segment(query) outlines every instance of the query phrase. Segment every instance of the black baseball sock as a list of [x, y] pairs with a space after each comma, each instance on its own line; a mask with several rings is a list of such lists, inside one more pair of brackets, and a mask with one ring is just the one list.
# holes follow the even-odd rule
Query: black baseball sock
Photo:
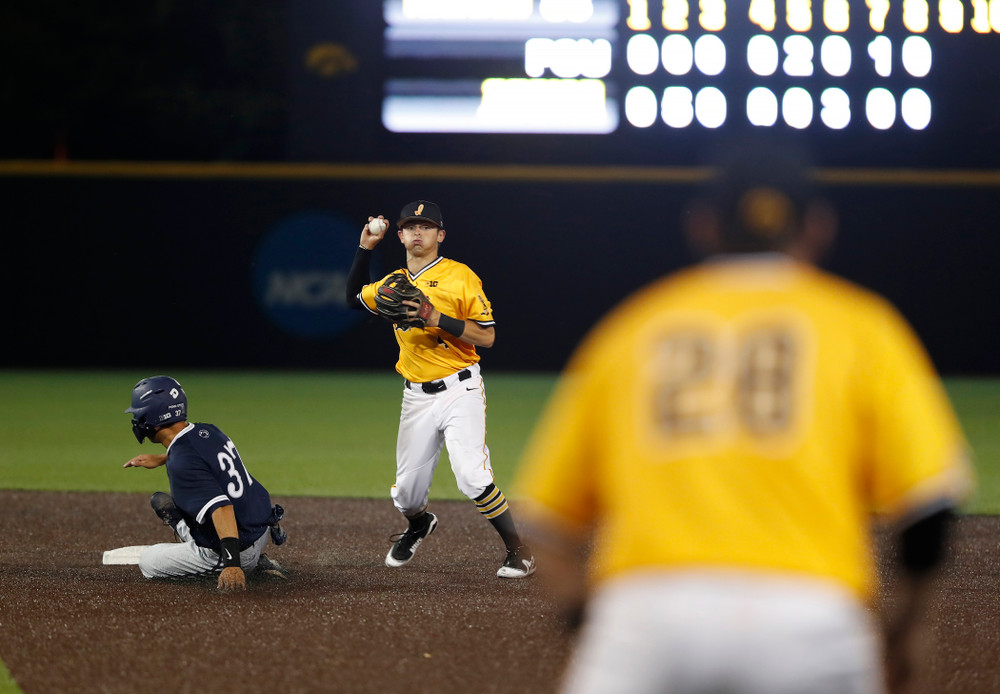
[[481, 495], [474, 500], [478, 510], [494, 527], [503, 541], [508, 551], [512, 551], [521, 546], [521, 541], [515, 527], [511, 511], [503, 493], [492, 483]]
[[426, 528], [430, 520], [429, 514], [425, 510], [414, 516], [408, 516], [409, 527], [411, 530], [420, 531]]

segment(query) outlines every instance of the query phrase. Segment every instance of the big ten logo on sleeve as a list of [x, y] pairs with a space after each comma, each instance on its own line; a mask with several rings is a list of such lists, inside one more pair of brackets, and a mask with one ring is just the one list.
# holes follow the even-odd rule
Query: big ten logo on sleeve
[[[259, 243], [252, 270], [253, 287], [256, 300], [270, 322], [285, 332], [300, 337], [318, 339], [332, 338], [348, 332], [364, 321], [364, 315], [349, 308], [346, 303], [346, 280], [358, 243], [358, 224], [338, 215], [326, 212], [308, 211], [286, 217], [279, 221]], [[378, 256], [372, 258], [373, 272], [377, 272]]]

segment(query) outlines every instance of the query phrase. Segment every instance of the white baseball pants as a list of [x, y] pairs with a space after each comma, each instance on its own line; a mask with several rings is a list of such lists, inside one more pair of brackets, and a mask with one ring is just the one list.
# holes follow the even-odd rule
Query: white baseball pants
[[599, 590], [588, 607], [588, 617], [562, 686], [562, 694], [622, 694], [655, 693], [688, 694], [723, 691], [729, 694], [882, 694], [881, 648], [866, 610], [847, 592], [831, 584], [813, 580], [739, 572], [648, 573], [615, 580]]
[[472, 500], [478, 497], [493, 481], [489, 449], [486, 444], [486, 407], [484, 383], [477, 364], [466, 368], [472, 376], [461, 381], [459, 372], [442, 379], [446, 389], [435, 393], [425, 393], [419, 383], [404, 387], [396, 449], [397, 466], [395, 483], [390, 491], [396, 509], [406, 515], [416, 514], [426, 507], [433, 478], [443, 446], [447, 446], [450, 462], [459, 490]]
[[[182, 519], [176, 526], [176, 532], [182, 542], [161, 543], [150, 546], [139, 556], [139, 567], [144, 577], [150, 579], [177, 578], [190, 577], [218, 572], [222, 568], [219, 564], [219, 555], [216, 551], [198, 546], [191, 537], [190, 530], [186, 522]], [[268, 540], [269, 534], [266, 530], [254, 544], [240, 552], [241, 565], [244, 571], [248, 571], [256, 567], [261, 553]]]

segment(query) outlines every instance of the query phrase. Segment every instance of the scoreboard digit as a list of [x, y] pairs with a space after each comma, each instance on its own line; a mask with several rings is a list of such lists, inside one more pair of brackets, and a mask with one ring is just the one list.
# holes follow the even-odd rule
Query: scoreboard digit
[[939, 44], [1000, 35], [1000, 0], [739, 0], [384, 0], [387, 63], [394, 72], [386, 82], [381, 119], [392, 132], [608, 134], [625, 129], [719, 129], [742, 126], [843, 131], [904, 129], [919, 131], [934, 127], [936, 96], [928, 85]]

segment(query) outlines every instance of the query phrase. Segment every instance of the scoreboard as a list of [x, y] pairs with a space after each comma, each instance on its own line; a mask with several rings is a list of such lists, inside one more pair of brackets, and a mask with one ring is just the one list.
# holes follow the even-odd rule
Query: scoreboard
[[[366, 56], [380, 90], [365, 117], [377, 120], [383, 150], [426, 159], [462, 160], [463, 150], [489, 160], [651, 164], [688, 164], [711, 141], [756, 131], [776, 131], [808, 141], [826, 164], [943, 167], [1000, 167], [1000, 0], [389, 0], [382, 1], [380, 56]], [[309, 138], [314, 147], [325, 139], [319, 134]]]

